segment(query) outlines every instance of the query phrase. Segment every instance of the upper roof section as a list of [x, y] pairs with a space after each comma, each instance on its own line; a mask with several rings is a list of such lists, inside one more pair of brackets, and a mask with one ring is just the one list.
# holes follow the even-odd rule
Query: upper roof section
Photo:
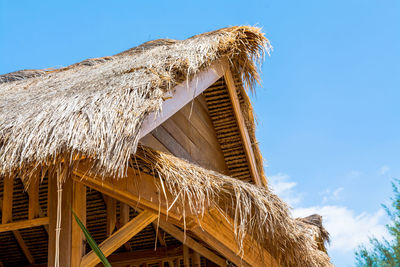
[[[221, 61], [227, 62], [234, 77], [239, 80], [242, 86], [252, 89], [255, 82], [259, 80], [256, 66], [271, 46], [259, 28], [243, 26], [226, 28], [192, 37], [186, 40], [180, 41], [165, 39], [151, 41], [113, 56], [86, 60], [64, 68], [41, 70], [24, 70], [0, 76], [0, 174], [23, 172], [41, 164], [52, 164], [58, 161], [72, 160], [77, 157], [89, 157], [96, 160], [95, 170], [103, 174], [124, 175], [130, 156], [135, 153], [143, 123], [149, 114], [161, 112], [166, 95], [180, 84], [187, 83], [195, 77]], [[242, 110], [260, 169], [262, 173], [262, 164], [254, 134], [254, 122], [250, 104], [246, 110]]]

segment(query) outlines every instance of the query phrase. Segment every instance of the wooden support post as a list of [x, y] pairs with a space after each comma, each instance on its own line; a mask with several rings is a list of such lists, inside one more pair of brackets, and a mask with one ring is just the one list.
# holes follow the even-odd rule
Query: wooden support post
[[166, 245], [165, 239], [164, 236], [163, 230], [159, 227], [158, 226], [156, 222], [154, 222], [152, 223], [153, 229], [154, 229], [156, 233], [157, 239], [159, 242], [161, 246], [165, 247]]
[[4, 177], [3, 182], [3, 187], [4, 185], [3, 192], [2, 215], [2, 224], [6, 224], [12, 221], [12, 215], [13, 195], [13, 189], [14, 181], [12, 178], [8, 177]]
[[[126, 204], [122, 202], [120, 202], [120, 215], [118, 228], [120, 228], [122, 227], [129, 222], [130, 216], [130, 207]], [[127, 251], [132, 251], [132, 248], [129, 243], [125, 243], [124, 246], [125, 247]]]
[[109, 236], [114, 232], [116, 225], [116, 199], [113, 198], [106, 195], [103, 195], [103, 197], [106, 203], [107, 219], [107, 236]]
[[32, 176], [29, 185], [28, 190], [29, 204], [28, 215], [28, 219], [33, 219], [39, 217], [39, 177], [35, 176]]
[[195, 251], [194, 250], [192, 257], [192, 262], [194, 267], [201, 267], [201, 263], [200, 254]]
[[120, 202], [120, 221], [121, 227], [127, 223], [128, 223], [130, 218], [129, 217], [130, 207], [126, 204], [122, 202]]
[[188, 246], [184, 245], [183, 248], [183, 255], [184, 263], [184, 267], [190, 267], [190, 263], [189, 248]]
[[[73, 186], [71, 177], [66, 177], [62, 186], [61, 217], [61, 225], [59, 249], [59, 262], [60, 266], [71, 266], [71, 230], [72, 214], [71, 210], [72, 198], [72, 188]], [[48, 205], [49, 227], [48, 259], [48, 267], [53, 267], [55, 264], [56, 233], [57, 215], [57, 179], [61, 179], [63, 174], [54, 172], [49, 177], [48, 185], [49, 189], [48, 194]]]
[[[71, 267], [79, 267], [81, 260], [85, 253], [85, 238], [83, 233], [81, 229], [73, 217], [72, 228], [72, 235], [71, 239], [72, 244], [71, 259]], [[75, 181], [73, 183], [73, 199], [72, 208], [76, 215], [81, 221], [86, 226], [86, 186]]]
[[[100, 244], [99, 246], [103, 253], [106, 257], [108, 256], [125, 243], [142, 230], [148, 225], [155, 220], [158, 216], [157, 214], [151, 211], [143, 211], [120, 229]], [[82, 258], [81, 265], [83, 267], [90, 267], [94, 266], [100, 262], [100, 261], [96, 254], [92, 251], [86, 255]]]

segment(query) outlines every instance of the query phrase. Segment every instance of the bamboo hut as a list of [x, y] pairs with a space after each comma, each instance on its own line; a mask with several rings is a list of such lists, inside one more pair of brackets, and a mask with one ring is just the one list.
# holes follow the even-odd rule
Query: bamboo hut
[[0, 201], [1, 213], [0, 238], [0, 266], [97, 266], [100, 261], [86, 243], [81, 230], [71, 214], [72, 209], [85, 225], [113, 266], [331, 266], [330, 260], [325, 249], [328, 236], [318, 216], [299, 219], [292, 218], [288, 206], [269, 190], [263, 167], [263, 161], [255, 136], [255, 119], [247, 93], [259, 79], [257, 66], [270, 49], [270, 44], [259, 28], [242, 26], [226, 28], [194, 36], [182, 41], [166, 39], [151, 41], [113, 56], [85, 60], [64, 68], [39, 70], [23, 70], [0, 76]]

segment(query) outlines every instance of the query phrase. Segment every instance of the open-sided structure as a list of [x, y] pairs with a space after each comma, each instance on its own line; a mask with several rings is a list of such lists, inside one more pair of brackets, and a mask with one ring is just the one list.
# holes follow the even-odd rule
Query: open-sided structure
[[258, 79], [257, 65], [270, 46], [260, 29], [252, 27], [232, 27], [195, 36], [183, 41], [165, 39], [152, 41], [110, 57], [91, 59], [60, 69], [24, 70], [0, 76], [0, 199], [1, 214], [0, 237], [0, 265], [9, 266], [47, 265], [52, 266], [96, 266], [100, 261], [86, 244], [81, 230], [73, 219], [72, 209], [83, 222], [113, 266], [330, 266], [330, 261], [323, 244], [329, 239], [318, 216], [299, 219], [291, 218], [287, 205], [269, 190], [263, 168], [263, 162], [255, 136], [255, 125], [252, 109], [247, 93]]

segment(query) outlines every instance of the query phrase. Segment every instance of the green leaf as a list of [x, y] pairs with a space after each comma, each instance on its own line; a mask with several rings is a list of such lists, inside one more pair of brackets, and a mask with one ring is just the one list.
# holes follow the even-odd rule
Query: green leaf
[[77, 216], [73, 210], [72, 209], [72, 213], [79, 226], [83, 232], [85, 236], [88, 243], [94, 252], [98, 257], [101, 261], [105, 267], [111, 267], [111, 265], [99, 247], [86, 228]]

